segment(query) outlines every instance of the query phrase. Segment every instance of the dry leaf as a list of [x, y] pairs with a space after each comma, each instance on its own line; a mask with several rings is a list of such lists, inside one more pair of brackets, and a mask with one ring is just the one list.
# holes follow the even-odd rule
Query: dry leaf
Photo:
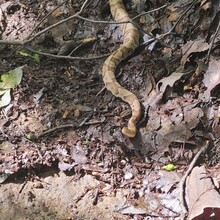
[[74, 110], [74, 115], [75, 117], [79, 117], [80, 115], [80, 110], [78, 108]]
[[208, 0], [202, 0], [201, 4], [201, 8], [205, 11], [207, 11], [207, 10], [212, 8], [212, 1]]
[[69, 113], [67, 110], [65, 110], [62, 117], [64, 118], [62, 119], [66, 119]]
[[220, 61], [218, 60], [214, 60], [210, 61], [208, 69], [204, 75], [203, 83], [207, 88], [207, 90], [202, 94], [200, 98], [203, 100], [207, 101], [209, 100], [211, 95], [211, 91], [217, 86], [220, 84]]
[[211, 178], [207, 172], [204, 166], [200, 166], [202, 167], [195, 167], [192, 171], [190, 175], [187, 180], [186, 185], [187, 194], [189, 198], [188, 201], [189, 211], [188, 220], [210, 219], [212, 215], [212, 219], [220, 219], [220, 195], [217, 191], [215, 187]]
[[197, 52], [201, 52], [205, 51], [209, 49], [209, 44], [205, 42], [205, 40], [203, 39], [201, 40], [193, 41], [189, 41], [184, 45], [183, 45], [181, 49], [182, 51], [183, 57], [182, 55], [181, 64], [183, 65], [185, 64], [189, 56], [193, 53]]
[[173, 22], [178, 21], [176, 20], [180, 17], [180, 13], [175, 11], [169, 14], [171, 15], [168, 17], [168, 21]]
[[178, 69], [169, 76], [162, 79], [157, 83], [157, 91], [163, 93], [165, 92], [167, 87], [170, 86], [168, 87], [173, 87], [174, 84], [184, 76], [190, 73], [191, 72], [185, 72], [183, 65], [182, 67], [181, 65]]

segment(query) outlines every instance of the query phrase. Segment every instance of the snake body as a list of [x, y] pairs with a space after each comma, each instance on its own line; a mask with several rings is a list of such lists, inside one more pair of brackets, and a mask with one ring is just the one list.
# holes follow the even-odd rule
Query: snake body
[[[141, 115], [141, 106], [139, 101], [135, 94], [134, 94], [120, 85], [117, 81], [115, 77], [115, 72], [118, 65], [121, 61], [125, 59], [134, 52], [134, 50], [138, 47], [139, 43], [139, 32], [137, 28], [131, 23], [121, 23], [119, 25], [122, 31], [124, 38], [123, 42], [118, 49], [113, 52], [105, 61], [103, 65], [102, 74], [103, 80], [107, 89], [115, 96], [120, 98], [129, 104], [132, 110], [132, 114], [128, 122], [127, 127], [122, 127], [122, 133], [126, 136], [131, 138], [136, 136], [137, 130], [136, 125]], [[123, 4], [122, 0], [109, 0], [110, 9], [113, 17], [116, 22], [122, 22], [129, 21], [130, 18]]]

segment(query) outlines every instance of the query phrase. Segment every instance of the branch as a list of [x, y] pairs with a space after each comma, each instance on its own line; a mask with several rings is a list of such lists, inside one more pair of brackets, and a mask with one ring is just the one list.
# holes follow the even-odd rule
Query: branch
[[184, 175], [181, 180], [179, 184], [180, 184], [180, 201], [181, 205], [180, 203], [182, 210], [182, 219], [184, 219], [184, 215], [185, 216], [187, 212], [186, 208], [184, 204], [187, 202], [185, 202], [184, 193], [184, 188], [186, 181], [187, 178], [191, 172], [197, 161], [200, 156], [203, 152], [205, 152], [209, 145], [209, 141], [206, 141], [205, 145], [201, 147], [201, 148], [197, 153], [193, 159]]
[[189, 7], [183, 12], [172, 27], [169, 31], [165, 33], [160, 35], [158, 38], [161, 39], [168, 35], [172, 34], [173, 31], [180, 22], [185, 17], [187, 13], [198, 1], [199, 0], [196, 0], [192, 1], [192, 3], [190, 3]]
[[24, 46], [25, 42], [26, 41], [14, 40], [0, 40], [0, 44], [5, 45], [11, 45]]
[[[85, 18], [80, 15], [86, 7], [86, 3], [87, 4], [89, 0], [85, 0], [85, 1], [78, 12], [73, 15], [54, 24], [53, 24], [37, 33], [32, 37], [28, 39], [23, 41], [18, 41], [20, 40], [14, 41], [0, 40], [0, 44], [15, 45], [22, 46], [27, 50], [35, 53], [41, 55], [52, 57], [54, 58], [74, 60], [87, 60], [98, 59], [109, 56], [109, 54], [91, 57], [71, 57], [69, 54], [68, 56], [56, 55], [48, 53], [40, 52], [36, 50], [32, 49], [26, 45], [30, 43], [35, 39], [46, 32], [70, 20], [74, 18], [76, 18], [84, 20], [88, 22], [94, 23], [111, 24], [132, 23], [134, 24], [134, 20], [138, 18], [143, 15], [149, 14], [167, 7], [168, 3], [162, 6], [147, 12], [144, 12], [138, 15], [127, 21], [121, 22], [114, 22], [93, 20], [91, 19]], [[188, 11], [198, 0], [194, 0], [193, 2], [185, 12], [180, 17], [172, 28], [167, 33], [163, 34], [158, 37], [155, 37], [143, 30], [142, 30], [140, 26], [135, 24], [140, 31], [147, 34], [153, 38], [153, 39], [149, 40], [149, 42], [156, 40], [163, 44], [160, 39], [167, 35], [171, 33], [178, 23], [182, 18]], [[36, 28], [34, 28], [29, 36], [31, 36], [31, 35]], [[41, 23], [46, 18], [44, 18], [39, 22]]]
[[133, 23], [131, 22], [142, 16], [148, 14], [158, 11], [168, 6], [168, 4], [166, 4], [162, 6], [152, 10], [145, 12], [142, 13], [132, 18], [127, 21], [119, 22], [113, 22], [115, 21], [111, 22], [112, 21], [95, 20], [86, 18], [79, 15], [76, 15], [77, 18], [93, 23], [109, 24], [118, 24], [129, 23]]
[[71, 57], [70, 55], [64, 56], [66, 55], [57, 55], [49, 53], [42, 52], [38, 51], [26, 46], [24, 46], [24, 50], [25, 49], [31, 52], [41, 55], [50, 57], [55, 58], [61, 59], [76, 60], [88, 60], [99, 59], [104, 58], [110, 55], [111, 53], [98, 56], [88, 57]]
[[31, 38], [25, 41], [25, 44], [28, 44], [29, 43], [39, 36], [48, 31], [68, 21], [76, 17], [82, 13], [84, 8], [85, 8], [86, 5], [89, 0], [85, 0], [85, 1], [78, 12], [75, 14], [71, 16], [56, 23], [46, 28], [39, 32]]

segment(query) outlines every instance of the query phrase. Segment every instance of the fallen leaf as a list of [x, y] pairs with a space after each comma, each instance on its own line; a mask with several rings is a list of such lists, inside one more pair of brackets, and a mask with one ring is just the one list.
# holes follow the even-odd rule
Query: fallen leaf
[[162, 168], [167, 171], [172, 171], [176, 169], [178, 167], [173, 164], [169, 163], [169, 164], [163, 166]]
[[33, 56], [27, 53], [22, 51], [18, 51], [18, 52], [21, 56], [28, 57], [32, 58], [35, 62], [39, 63], [40, 62], [40, 58], [39, 54], [34, 54]]
[[33, 99], [34, 103], [38, 103], [42, 96], [43, 96], [45, 89], [46, 88], [41, 88], [43, 89], [39, 89], [41, 90], [39, 91], [35, 94], [33, 95]]
[[[159, 177], [155, 187], [156, 187], [156, 189], [161, 191], [164, 195], [165, 193], [167, 194], [171, 193], [171, 191], [176, 189], [177, 188], [176, 186], [179, 181], [180, 181], [180, 177], [178, 176], [177, 172], [167, 172], [164, 170], [160, 170], [158, 173], [158, 175]], [[168, 165], [170, 165], [169, 163]]]
[[13, 151], [16, 147], [17, 146], [8, 141], [5, 141], [1, 143], [0, 146], [1, 153], [8, 154], [13, 152]]
[[0, 88], [1, 90], [14, 88], [16, 86], [20, 84], [22, 78], [23, 72], [22, 70], [23, 66], [19, 66], [21, 67], [18, 67], [2, 75], [1, 76]]
[[9, 170], [5, 170], [4, 173], [0, 173], [0, 184], [4, 182], [10, 175], [14, 173], [14, 172]]
[[204, 41], [206, 40], [202, 39], [201, 40], [193, 41], [189, 41], [184, 45], [183, 45], [181, 49], [182, 53], [183, 57], [182, 55], [181, 64], [183, 65], [185, 64], [189, 56], [193, 53], [201, 52], [205, 51], [209, 49], [209, 44]]
[[66, 119], [69, 113], [67, 110], [65, 110], [62, 117], [64, 119]]
[[142, 214], [146, 214], [147, 212], [145, 208], [140, 207], [136, 206], [138, 205], [126, 204], [124, 202], [120, 204], [119, 204], [116, 210], [118, 210], [116, 211], [122, 214], [137, 215], [137, 214], [141, 215]]
[[71, 151], [71, 157], [75, 162], [80, 164], [84, 164], [88, 163], [89, 160], [88, 159], [86, 155], [86, 153], [84, 149], [78, 144], [74, 146], [72, 146]]
[[23, 66], [21, 66], [19, 67], [14, 69], [2, 75], [1, 74], [0, 91], [0, 95], [2, 95], [0, 99], [0, 107], [2, 107], [7, 106], [10, 102], [11, 101], [10, 90], [11, 89], [20, 84], [22, 78], [23, 72], [22, 70]]
[[74, 162], [71, 164], [64, 162], [60, 162], [58, 163], [58, 167], [61, 171], [65, 171], [70, 170], [78, 164]]
[[177, 21], [177, 19], [182, 15], [180, 13], [175, 10], [177, 9], [172, 9], [169, 14], [168, 21], [173, 22]]
[[212, 8], [212, 1], [210, 0], [202, 0], [200, 6], [201, 4], [201, 10], [202, 8], [205, 12], [206, 11]]
[[188, 107], [184, 108], [184, 119], [185, 117], [184, 123], [185, 123], [187, 128], [191, 130], [195, 128], [201, 120], [201, 119], [204, 115], [204, 113], [201, 108], [197, 107], [194, 108], [192, 105], [192, 108]]
[[78, 108], [74, 110], [74, 115], [75, 117], [79, 117], [80, 115], [80, 110]]
[[218, 60], [214, 60], [210, 61], [208, 68], [204, 76], [203, 82], [207, 89], [204, 93], [205, 94], [202, 94], [200, 98], [205, 101], [208, 101], [210, 99], [211, 93], [214, 88], [220, 84], [220, 61]]
[[184, 76], [190, 73], [191, 71], [186, 72], [186, 71], [183, 66], [179, 66], [181, 67], [177, 68], [175, 72], [174, 72], [170, 75], [169, 76], [162, 79], [157, 83], [157, 91], [160, 92], [164, 93], [168, 86], [169, 87], [173, 87], [174, 84]]
[[6, 90], [4, 90], [4, 94], [1, 96], [0, 101], [0, 107], [2, 107], [7, 106], [10, 102], [11, 100], [10, 89]]
[[207, 172], [204, 166], [198, 167], [197, 165], [192, 171], [186, 182], [186, 189], [188, 197], [188, 203], [189, 211], [188, 220], [211, 219], [211, 217], [214, 219], [220, 219], [220, 195], [218, 191], [216, 189], [213, 183], [212, 179]]

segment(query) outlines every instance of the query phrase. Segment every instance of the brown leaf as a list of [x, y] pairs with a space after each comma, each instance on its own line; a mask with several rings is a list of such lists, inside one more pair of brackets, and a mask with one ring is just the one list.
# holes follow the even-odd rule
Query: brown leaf
[[71, 164], [64, 162], [60, 162], [58, 163], [58, 167], [61, 171], [65, 171], [73, 169], [73, 167], [77, 165], [78, 164], [74, 162]]
[[210, 61], [208, 69], [204, 75], [203, 83], [207, 88], [203, 95], [202, 93], [201, 99], [208, 101], [210, 98], [211, 92], [216, 86], [220, 84], [220, 61], [218, 60], [214, 60]]
[[80, 164], [84, 164], [88, 163], [89, 160], [88, 159], [86, 155], [86, 151], [82, 148], [83, 147], [79, 145], [81, 144], [76, 144], [78, 145], [72, 146], [71, 151], [71, 157], [75, 162]]
[[168, 87], [173, 87], [175, 83], [179, 81], [182, 77], [190, 73], [191, 71], [186, 72], [186, 71], [183, 66], [180, 66], [180, 67], [176, 69], [176, 71], [171, 74], [171, 75], [160, 80], [157, 84], [157, 91], [159, 91], [163, 93], [165, 92]]
[[203, 39], [201, 40], [193, 41], [189, 41], [184, 45], [183, 45], [181, 49], [182, 51], [183, 57], [182, 55], [181, 64], [183, 65], [185, 64], [189, 56], [193, 53], [197, 52], [201, 52], [205, 51], [209, 49], [209, 44], [205, 42], [205, 40]]
[[206, 11], [212, 8], [212, 1], [208, 0], [202, 0], [201, 3], [201, 8], [205, 11]]
[[188, 220], [210, 219], [211, 216], [215, 216], [215, 219], [220, 219], [220, 194], [217, 192], [212, 180], [209, 176], [204, 166], [198, 167], [197, 165], [192, 171], [192, 172], [188, 178], [186, 184], [186, 188], [189, 199], [189, 211]]
[[201, 119], [204, 115], [204, 114], [201, 108], [197, 107], [193, 108], [188, 108], [184, 109], [184, 113], [185, 123], [187, 128], [192, 129], [196, 127], [201, 120]]

